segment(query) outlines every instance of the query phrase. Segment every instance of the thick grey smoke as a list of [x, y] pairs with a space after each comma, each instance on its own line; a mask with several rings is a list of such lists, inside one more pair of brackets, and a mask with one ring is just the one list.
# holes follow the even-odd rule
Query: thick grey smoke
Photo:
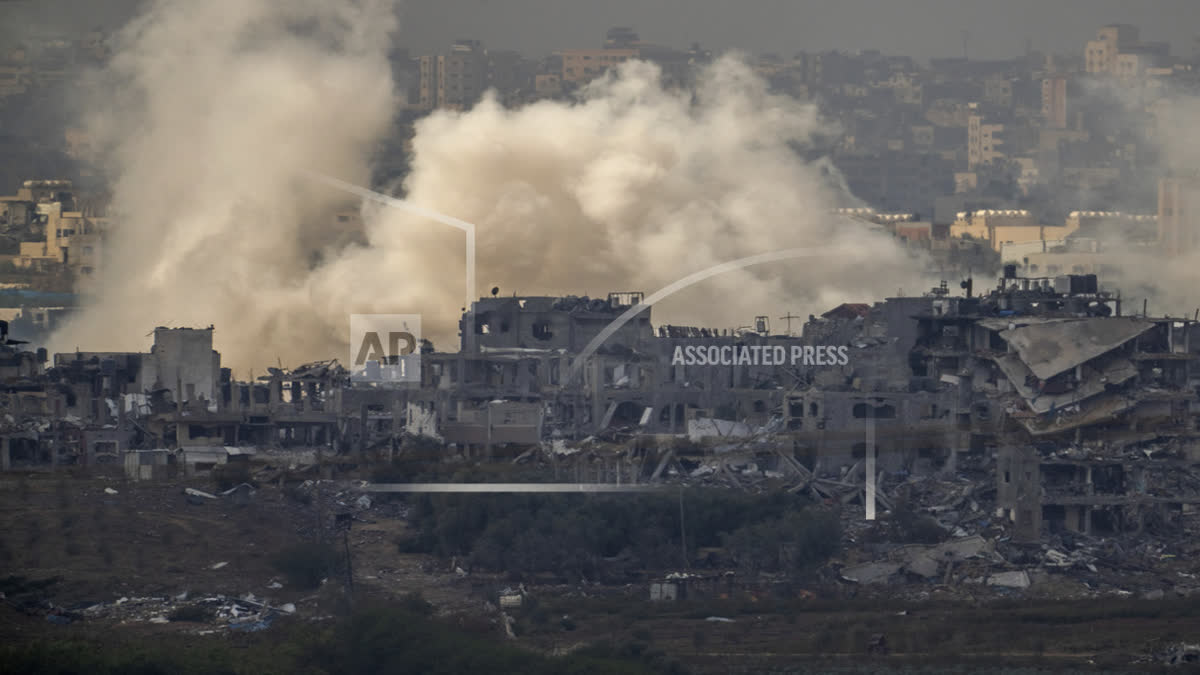
[[[345, 196], [297, 176], [302, 168], [365, 184], [370, 150], [387, 130], [394, 103], [385, 57], [390, 7], [323, 0], [161, 2], [123, 34], [113, 71], [124, 83], [90, 127], [115, 153], [117, 230], [95, 304], [56, 337], [55, 349], [144, 349], [144, 336], [155, 325], [214, 325], [223, 361], [239, 369], [344, 356], [350, 312], [422, 313], [424, 333], [441, 349], [454, 349], [464, 294], [464, 241], [462, 232], [397, 210], [367, 208], [362, 232], [339, 232], [326, 213]], [[656, 66], [634, 62], [586, 89], [578, 102], [543, 102], [508, 111], [490, 97], [466, 113], [437, 112], [418, 123], [405, 197], [420, 206], [478, 224], [478, 292], [497, 284], [503, 294], [597, 294], [628, 290], [651, 292], [688, 274], [739, 257], [802, 245], [823, 251], [818, 258], [771, 264], [723, 275], [676, 296], [655, 311], [655, 321], [730, 327], [749, 324], [754, 315], [821, 311], [841, 301], [871, 301], [900, 288], [922, 288], [919, 265], [885, 233], [828, 216], [830, 209], [848, 204], [825, 165], [805, 163], [793, 149], [824, 129], [815, 106], [772, 94], [743, 61], [730, 56], [702, 72], [695, 92], [663, 89]]]
[[[1121, 279], [1128, 288], [1128, 292], [1137, 299], [1148, 298], [1152, 313], [1174, 316], [1192, 315], [1200, 304], [1200, 293], [1196, 286], [1196, 272], [1200, 267], [1200, 250], [1172, 251], [1147, 250], [1143, 247], [1129, 247], [1121, 268]], [[1150, 107], [1156, 114], [1154, 137], [1161, 157], [1155, 174], [1191, 178], [1183, 196], [1190, 205], [1181, 213], [1186, 220], [1179, 225], [1193, 232], [1200, 231], [1200, 217], [1194, 206], [1200, 202], [1200, 154], [1200, 98], [1190, 93], [1172, 92]], [[1120, 252], [1121, 238], [1114, 238], [1105, 246]]]
[[[1115, 137], [1123, 131], [1131, 139], [1136, 134], [1146, 134], [1138, 140], [1155, 160], [1140, 166], [1129, 179], [1122, 179], [1123, 184], [1113, 200], [1100, 208], [1134, 214], [1155, 214], [1160, 179], [1167, 176], [1200, 176], [1200, 133], [1195, 126], [1200, 119], [1200, 97], [1167, 85], [1153, 89], [1137, 81], [1129, 83], [1115, 82], [1089, 84], [1085, 91], [1103, 115], [1104, 130]], [[1097, 239], [1101, 253], [1096, 259], [1102, 263], [1101, 284], [1111, 290], [1119, 290], [1128, 301], [1128, 311], [1141, 311], [1143, 300], [1147, 300], [1151, 315], [1191, 316], [1200, 304], [1200, 296], [1195, 287], [1196, 270], [1200, 267], [1200, 251], [1165, 251], [1157, 238], [1157, 226], [1152, 223], [1134, 223], [1118, 220], [1093, 232], [1080, 231], [1074, 236]], [[1183, 226], [1195, 231], [1200, 225], [1193, 208], [1184, 214], [1192, 219]], [[1200, 196], [1200, 189], [1191, 186], [1188, 199], [1194, 204]]]
[[217, 325], [218, 347], [233, 366], [243, 368], [324, 351], [344, 338], [344, 321], [313, 314], [307, 288], [314, 260], [348, 235], [331, 227], [327, 209], [340, 197], [314, 190], [296, 170], [319, 168], [362, 182], [368, 178], [367, 156], [391, 123], [395, 98], [386, 53], [395, 14], [391, 2], [368, 0], [221, 0], [217, 1], [159, 0], [115, 37], [116, 52], [108, 70], [96, 79], [85, 122], [114, 181], [113, 228], [91, 306], [52, 339], [51, 349], [144, 349], [145, 335], [157, 325]]

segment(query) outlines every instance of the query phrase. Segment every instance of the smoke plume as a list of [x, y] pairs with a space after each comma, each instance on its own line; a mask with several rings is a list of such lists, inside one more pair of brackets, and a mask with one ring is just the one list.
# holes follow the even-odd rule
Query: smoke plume
[[[1084, 88], [1099, 122], [1100, 134], [1138, 145], [1144, 157], [1129, 177], [1123, 177], [1110, 192], [1110, 201], [1098, 205], [1101, 210], [1140, 214], [1156, 214], [1159, 183], [1163, 177], [1193, 177], [1190, 187], [1185, 180], [1184, 200], [1194, 205], [1200, 197], [1200, 188], [1194, 177], [1200, 172], [1200, 135], [1195, 126], [1200, 117], [1200, 98], [1167, 82], [1152, 88], [1142, 81], [1090, 83]], [[1100, 283], [1109, 290], [1120, 291], [1129, 311], [1141, 312], [1143, 300], [1147, 300], [1150, 314], [1191, 317], [1200, 301], [1195, 288], [1195, 271], [1200, 265], [1200, 250], [1164, 250], [1164, 242], [1158, 240], [1158, 226], [1153, 222], [1135, 223], [1118, 219], [1103, 226], [1074, 234], [1074, 238], [1095, 239], [1099, 245]], [[1180, 213], [1191, 221], [1182, 223], [1183, 228], [1199, 228], [1193, 207], [1185, 207]], [[1087, 262], [1090, 258], [1083, 256], [1070, 262]], [[1059, 197], [1067, 203], [1070, 193]], [[1063, 271], [1072, 271], [1068, 264]]]
[[[886, 234], [828, 215], [831, 208], [852, 204], [838, 186], [841, 178], [824, 163], [805, 163], [793, 149], [826, 129], [814, 106], [772, 93], [741, 59], [731, 55], [704, 69], [693, 92], [663, 88], [656, 65], [631, 61], [609, 77], [592, 83], [574, 102], [541, 101], [512, 111], [489, 96], [467, 113], [437, 112], [417, 123], [412, 170], [404, 185], [409, 202], [478, 224], [478, 281], [480, 293], [496, 285], [502, 295], [601, 295], [612, 290], [652, 292], [694, 272], [741, 257], [791, 247], [812, 247], [820, 256], [764, 265], [718, 276], [666, 300], [654, 310], [655, 322], [724, 327], [748, 326], [757, 313], [776, 318], [787, 312], [821, 311], [843, 301], [871, 301], [904, 286], [912, 292], [922, 287], [918, 264]], [[321, 313], [331, 315], [347, 302], [346, 289], [364, 290], [375, 311], [422, 312], [428, 326], [443, 326], [437, 346], [446, 348], [463, 303], [464, 240], [461, 232], [386, 208], [368, 217], [369, 246], [352, 252], [313, 275]]]
[[387, 48], [395, 14], [391, 2], [337, 0], [225, 0], [205, 2], [159, 0], [115, 36], [115, 54], [107, 70], [97, 76], [84, 123], [112, 180], [112, 232], [86, 309], [52, 338], [52, 350], [144, 350], [146, 334], [158, 325], [195, 326], [215, 324], [217, 345], [226, 362], [242, 369], [325, 352], [345, 338], [344, 321], [313, 313], [308, 284], [315, 263], [356, 233], [337, 230], [328, 212], [344, 197], [315, 190], [297, 171], [319, 169], [359, 181], [368, 180], [368, 154], [389, 128], [395, 105]]
[[[297, 173], [309, 169], [365, 185], [371, 149], [387, 132], [395, 104], [385, 52], [392, 13], [386, 3], [245, 0], [199, 3], [162, 1], [125, 31], [110, 73], [122, 82], [89, 127], [109, 144], [116, 174], [113, 235], [93, 304], [56, 337], [56, 349], [139, 349], [153, 325], [212, 325], [225, 364], [241, 369], [345, 355], [349, 313], [421, 313], [425, 335], [443, 350], [453, 350], [465, 289], [463, 232], [396, 209], [364, 207], [361, 231], [347, 231], [327, 214], [346, 197]], [[674, 296], [655, 308], [654, 321], [730, 328], [749, 324], [755, 315], [820, 312], [843, 301], [870, 301], [903, 289], [922, 289], [921, 265], [884, 233], [828, 215], [831, 208], [852, 205], [830, 166], [804, 161], [795, 150], [827, 129], [814, 106], [775, 94], [737, 57], [727, 57], [704, 69], [693, 92], [662, 87], [657, 66], [633, 61], [588, 87], [572, 102], [543, 101], [510, 111], [489, 96], [468, 112], [435, 112], [416, 124], [411, 171], [401, 188], [410, 202], [478, 225], [478, 292], [498, 285], [503, 295], [602, 295], [609, 291], [653, 291], [689, 274], [736, 258], [791, 247], [813, 247], [818, 257], [774, 263], [721, 275]]]
[[[1148, 108], [1156, 112], [1154, 119], [1154, 138], [1160, 159], [1155, 174], [1184, 178], [1182, 193], [1183, 204], [1175, 205], [1183, 219], [1179, 228], [1192, 233], [1183, 237], [1199, 243], [1200, 216], [1194, 206], [1200, 203], [1200, 134], [1196, 126], [1200, 118], [1200, 97], [1175, 90]], [[1137, 300], [1148, 298], [1152, 314], [1176, 316], [1191, 315], [1200, 303], [1200, 296], [1195, 286], [1196, 270], [1200, 268], [1200, 248], [1176, 251], [1167, 250], [1165, 257], [1158, 249], [1148, 251], [1143, 247], [1113, 248], [1121, 244], [1121, 238], [1113, 238], [1104, 246], [1113, 251], [1128, 251], [1120, 268], [1120, 279], [1127, 288], [1122, 290]]]

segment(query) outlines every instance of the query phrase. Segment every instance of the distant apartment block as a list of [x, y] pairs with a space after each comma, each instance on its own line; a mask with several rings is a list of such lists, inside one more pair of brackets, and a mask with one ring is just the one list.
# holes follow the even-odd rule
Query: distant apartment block
[[1067, 104], [1068, 98], [1068, 82], [1066, 77], [1057, 76], [1048, 78], [1042, 80], [1041, 114], [1046, 126], [1056, 129], [1066, 129], [1068, 120]]
[[1005, 156], [1004, 152], [999, 149], [1003, 143], [1002, 136], [1004, 125], [1000, 124], [985, 124], [983, 115], [974, 110], [968, 117], [968, 168], [971, 170]]
[[954, 238], [965, 238], [985, 242], [996, 252], [1003, 252], [1005, 246], [1030, 242], [1057, 241], [1064, 239], [1079, 226], [1078, 222], [1073, 223], [1069, 222], [1061, 226], [1043, 225], [1027, 210], [997, 209], [988, 209], [959, 213], [950, 228], [950, 236]]
[[562, 57], [561, 81], [565, 83], [583, 84], [603, 74], [609, 69], [629, 60], [638, 58], [640, 53], [637, 48], [607, 48], [603, 49], [584, 49], [564, 50], [556, 53]]
[[1087, 73], [1114, 73], [1116, 69], [1117, 55], [1122, 51], [1135, 46], [1138, 42], [1138, 27], [1126, 24], [1112, 24], [1098, 30], [1096, 40], [1087, 41], [1085, 55], [1085, 65]]
[[1085, 52], [1085, 70], [1091, 74], [1105, 74], [1124, 79], [1130, 79], [1142, 76], [1149, 70], [1163, 64], [1169, 58], [1169, 46], [1165, 43], [1145, 43], [1140, 41], [1137, 27], [1126, 24], [1113, 24], [1101, 28], [1097, 33], [1097, 39], [1087, 42]]
[[489, 68], [488, 54], [479, 40], [457, 40], [446, 53], [421, 56], [419, 60], [417, 108], [424, 110], [443, 108], [458, 110], [467, 109], [480, 99], [488, 86]]
[[82, 276], [91, 276], [99, 263], [106, 220], [79, 207], [70, 180], [29, 180], [24, 182], [16, 195], [0, 197], [0, 232], [19, 240], [18, 254], [12, 257], [12, 262], [19, 267], [41, 269], [62, 265]]
[[631, 28], [617, 27], [607, 31], [603, 49], [572, 49], [555, 52], [555, 57], [561, 59], [561, 82], [568, 85], [581, 85], [602, 75], [610, 69], [630, 60], [639, 59], [655, 63], [662, 69], [663, 79], [669, 83], [683, 83], [688, 81], [691, 65], [707, 60], [711, 55], [695, 44], [688, 52], [643, 42]]

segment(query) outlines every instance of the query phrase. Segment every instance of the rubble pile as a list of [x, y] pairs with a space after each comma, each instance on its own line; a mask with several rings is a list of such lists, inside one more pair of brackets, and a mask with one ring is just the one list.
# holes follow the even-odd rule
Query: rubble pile
[[123, 597], [111, 602], [102, 602], [70, 608], [47, 603], [46, 617], [48, 622], [66, 625], [77, 621], [99, 620], [121, 624], [141, 623], [160, 624], [182, 621], [203, 625], [202, 634], [223, 630], [253, 632], [266, 629], [278, 616], [295, 614], [297, 610], [295, 603], [273, 604], [265, 598], [259, 598], [250, 593], [237, 597], [216, 595], [193, 598], [186, 591], [175, 596]]
[[995, 514], [995, 488], [959, 475], [951, 477], [886, 477], [881, 483], [887, 491], [902, 497], [906, 506], [936, 524], [945, 540], [937, 545], [917, 545], [887, 540], [895, 531], [885, 529], [896, 515], [883, 512], [875, 523], [866, 521], [856, 509], [843, 509], [842, 522], [846, 552], [838, 564], [841, 581], [909, 597], [928, 597], [928, 592], [984, 594], [1032, 593], [1041, 596], [1069, 598], [1100, 597], [1137, 597], [1147, 599], [1190, 597], [1200, 593], [1200, 578], [1185, 561], [1200, 553], [1200, 544], [1192, 541], [1184, 527], [1101, 535], [1074, 532], [1046, 532], [1035, 542], [1014, 541], [1011, 522]]

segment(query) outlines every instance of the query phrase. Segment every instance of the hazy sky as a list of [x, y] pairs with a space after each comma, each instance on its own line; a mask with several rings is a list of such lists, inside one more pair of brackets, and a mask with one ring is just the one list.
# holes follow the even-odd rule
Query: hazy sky
[[[534, 55], [560, 48], [599, 45], [608, 26], [632, 25], [644, 40], [681, 47], [697, 42], [712, 48], [740, 47], [756, 53], [771, 51], [786, 55], [799, 51], [874, 49], [921, 58], [962, 55], [962, 31], [969, 31], [971, 58], [1002, 58], [1021, 54], [1027, 37], [1035, 49], [1077, 54], [1101, 24], [1123, 22], [1141, 26], [1143, 39], [1170, 41], [1176, 54], [1191, 55], [1193, 38], [1200, 29], [1200, 0], [404, 0], [401, 43], [417, 52], [436, 49], [459, 37], [481, 39], [491, 48], [510, 48]], [[0, 37], [20, 33], [20, 27], [35, 23], [69, 21], [77, 25], [118, 24], [138, 0], [0, 0]], [[114, 13], [105, 18], [105, 7]]]
[[876, 48], [888, 53], [905, 54], [920, 58], [962, 55], [962, 30], [970, 31], [972, 58], [1002, 58], [1021, 54], [1027, 37], [1036, 50], [1082, 53], [1085, 41], [1104, 23], [1132, 23], [1141, 26], [1143, 40], [1170, 40], [1175, 54], [1190, 55], [1192, 38], [1200, 29], [1200, 0], [587, 0], [407, 0], [403, 20], [403, 41], [415, 49], [431, 49], [457, 37], [479, 38], [493, 48], [515, 48], [533, 52], [600, 43], [607, 26], [632, 25], [644, 40], [680, 47], [696, 41], [713, 48], [740, 47], [756, 52], [774, 51], [786, 55], [799, 51]]

